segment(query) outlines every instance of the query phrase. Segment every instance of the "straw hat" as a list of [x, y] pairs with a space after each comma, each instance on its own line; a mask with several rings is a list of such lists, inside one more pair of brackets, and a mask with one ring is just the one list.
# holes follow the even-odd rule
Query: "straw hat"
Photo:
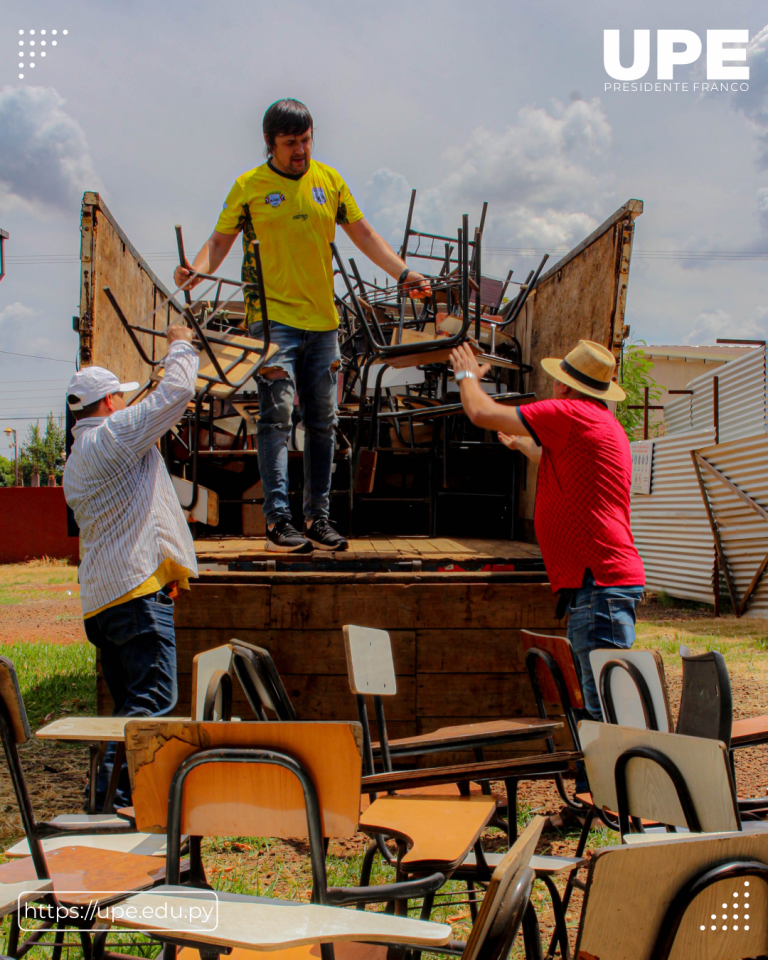
[[616, 367], [616, 361], [610, 350], [598, 343], [586, 340], [579, 340], [578, 344], [564, 359], [550, 358], [542, 359], [541, 363], [544, 370], [556, 379], [582, 393], [604, 400], [620, 401], [626, 399], [625, 391], [612, 380]]

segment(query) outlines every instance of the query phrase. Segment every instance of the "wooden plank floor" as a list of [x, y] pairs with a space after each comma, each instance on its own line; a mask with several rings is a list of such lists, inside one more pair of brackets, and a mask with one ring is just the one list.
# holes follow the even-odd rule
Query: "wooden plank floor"
[[541, 553], [537, 545], [517, 541], [453, 538], [381, 537], [350, 540], [350, 549], [342, 553], [316, 551], [312, 554], [296, 555], [267, 551], [265, 538], [231, 538], [197, 540], [194, 544], [199, 562], [265, 561], [270, 560], [306, 562], [313, 559], [354, 561], [365, 560], [422, 560], [432, 563], [444, 561], [468, 562], [511, 563], [517, 560], [541, 560]]

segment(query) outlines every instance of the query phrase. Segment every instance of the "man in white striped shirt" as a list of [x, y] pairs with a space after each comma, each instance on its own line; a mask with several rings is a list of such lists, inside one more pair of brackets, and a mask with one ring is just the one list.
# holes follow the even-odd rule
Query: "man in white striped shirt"
[[[198, 575], [193, 540], [157, 442], [182, 416], [194, 393], [199, 357], [191, 342], [191, 330], [175, 325], [168, 330], [168, 349], [164, 377], [154, 392], [138, 404], [127, 408], [122, 394], [139, 384], [121, 384], [115, 375], [101, 367], [86, 367], [73, 377], [67, 391], [67, 402], [75, 416], [74, 443], [63, 474], [64, 493], [79, 525], [83, 555], [79, 570], [81, 600], [87, 637], [99, 650], [103, 674], [115, 704], [114, 716], [156, 716], [170, 713], [177, 701], [176, 657], [172, 599], [176, 586], [188, 588], [188, 577]], [[115, 745], [111, 744], [98, 775], [96, 805], [101, 810], [112, 771]], [[121, 772], [115, 806], [130, 805], [130, 787], [125, 766]]]

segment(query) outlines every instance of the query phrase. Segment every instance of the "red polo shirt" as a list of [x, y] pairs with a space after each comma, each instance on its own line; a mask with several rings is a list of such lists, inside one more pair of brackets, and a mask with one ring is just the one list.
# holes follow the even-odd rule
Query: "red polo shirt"
[[598, 586], [645, 585], [645, 573], [630, 529], [630, 495], [632, 464], [629, 442], [622, 427], [602, 401], [581, 399], [556, 399], [532, 403], [519, 410], [520, 416], [536, 443], [543, 448], [538, 474], [534, 520], [537, 537], [553, 590], [581, 587], [586, 569], [590, 569]]

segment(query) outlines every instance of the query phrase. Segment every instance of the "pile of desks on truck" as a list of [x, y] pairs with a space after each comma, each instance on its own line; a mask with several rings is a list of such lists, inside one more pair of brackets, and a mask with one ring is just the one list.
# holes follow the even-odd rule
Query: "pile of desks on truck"
[[[400, 253], [404, 260], [438, 261], [439, 271], [429, 275], [431, 296], [417, 299], [407, 284], [384, 287], [363, 280], [353, 259], [346, 265], [335, 246], [331, 245], [340, 288], [335, 298], [340, 322], [339, 411], [331, 515], [346, 532], [417, 532], [435, 537], [443, 514], [470, 513], [465, 535], [515, 538], [520, 465], [495, 437], [473, 427], [464, 416], [449, 360], [450, 349], [468, 341], [480, 361], [491, 368], [482, 385], [499, 403], [516, 405], [534, 398], [525, 391], [525, 378], [532, 368], [524, 362], [514, 327], [547, 259], [546, 255], [509, 299], [512, 270], [503, 281], [481, 274], [481, 247], [487, 204], [471, 236], [467, 215], [453, 238], [413, 230], [414, 190]], [[193, 329], [201, 354], [196, 396], [180, 426], [163, 441], [163, 451], [181, 499], [193, 519], [213, 531], [250, 536], [263, 535], [262, 494], [255, 457], [259, 410], [257, 378], [275, 359], [260, 259], [256, 248], [252, 283], [202, 275], [197, 298], [181, 305], [171, 296], [163, 299], [140, 321], [127, 317], [115, 293], [105, 286], [105, 295], [150, 377], [130, 402], [136, 402], [160, 381], [164, 373], [161, 352], [147, 346], [147, 338], [162, 337], [174, 309]], [[298, 406], [294, 412], [289, 450], [300, 461], [305, 440]], [[262, 329], [258, 339], [248, 335], [245, 304], [257, 305]], [[300, 499], [303, 475], [298, 463], [288, 469], [292, 497]]]
[[[388, 739], [384, 701], [398, 696], [392, 650], [387, 632], [349, 624], [344, 630], [349, 685], [357, 701], [358, 719], [341, 722], [303, 721], [267, 650], [235, 640], [195, 657], [190, 718], [65, 718], [37, 731], [38, 738], [120, 743], [104, 810], [37, 821], [18, 751], [32, 737], [13, 664], [0, 656], [0, 729], [26, 839], [7, 850], [0, 871], [0, 912], [10, 915], [5, 952], [14, 958], [47, 943], [55, 960], [74, 943], [88, 960], [114, 955], [126, 941], [162, 945], [167, 960], [180, 951], [186, 960], [224, 955], [244, 960], [265, 950], [289, 959], [419, 957], [422, 952], [496, 960], [574, 955], [583, 960], [757, 957], [768, 949], [768, 798], [742, 799], [734, 788], [737, 748], [768, 742], [768, 716], [733, 721], [730, 683], [722, 656], [714, 652], [696, 656], [681, 647], [683, 682], [679, 714], [673, 726], [661, 656], [651, 651], [596, 651], [591, 661], [606, 722], [576, 721], [583, 704], [570, 644], [563, 637], [521, 632], [538, 716], [446, 727], [410, 738]], [[291, 901], [215, 890], [206, 874], [206, 837], [307, 838], [304, 853], [312, 898]], [[538, 855], [544, 819], [531, 816], [519, 836], [517, 786], [521, 780], [551, 780], [582, 829], [570, 856]], [[370, 838], [355, 886], [333, 886], [329, 877], [328, 842], [353, 838], [360, 830]], [[431, 920], [461, 904], [468, 904], [472, 925], [466, 943], [453, 938], [451, 926]], [[122, 755], [128, 760], [134, 806], [112, 810]], [[557, 749], [553, 738], [563, 723], [549, 715], [555, 703], [564, 719], [572, 749]], [[240, 685], [252, 715], [232, 719], [233, 686]], [[537, 912], [543, 908], [553, 912], [555, 929], [544, 944]], [[487, 827], [499, 827], [506, 840], [501, 851], [489, 849]], [[521, 753], [519, 744], [538, 740], [544, 749]], [[571, 902], [574, 891], [583, 892], [580, 917]], [[590, 787], [571, 791], [573, 772]], [[97, 748], [91, 766], [91, 799], [94, 795]], [[257, 888], [257, 877], [242, 876], [238, 883]], [[531, 892], [543, 883], [549, 900]]]

